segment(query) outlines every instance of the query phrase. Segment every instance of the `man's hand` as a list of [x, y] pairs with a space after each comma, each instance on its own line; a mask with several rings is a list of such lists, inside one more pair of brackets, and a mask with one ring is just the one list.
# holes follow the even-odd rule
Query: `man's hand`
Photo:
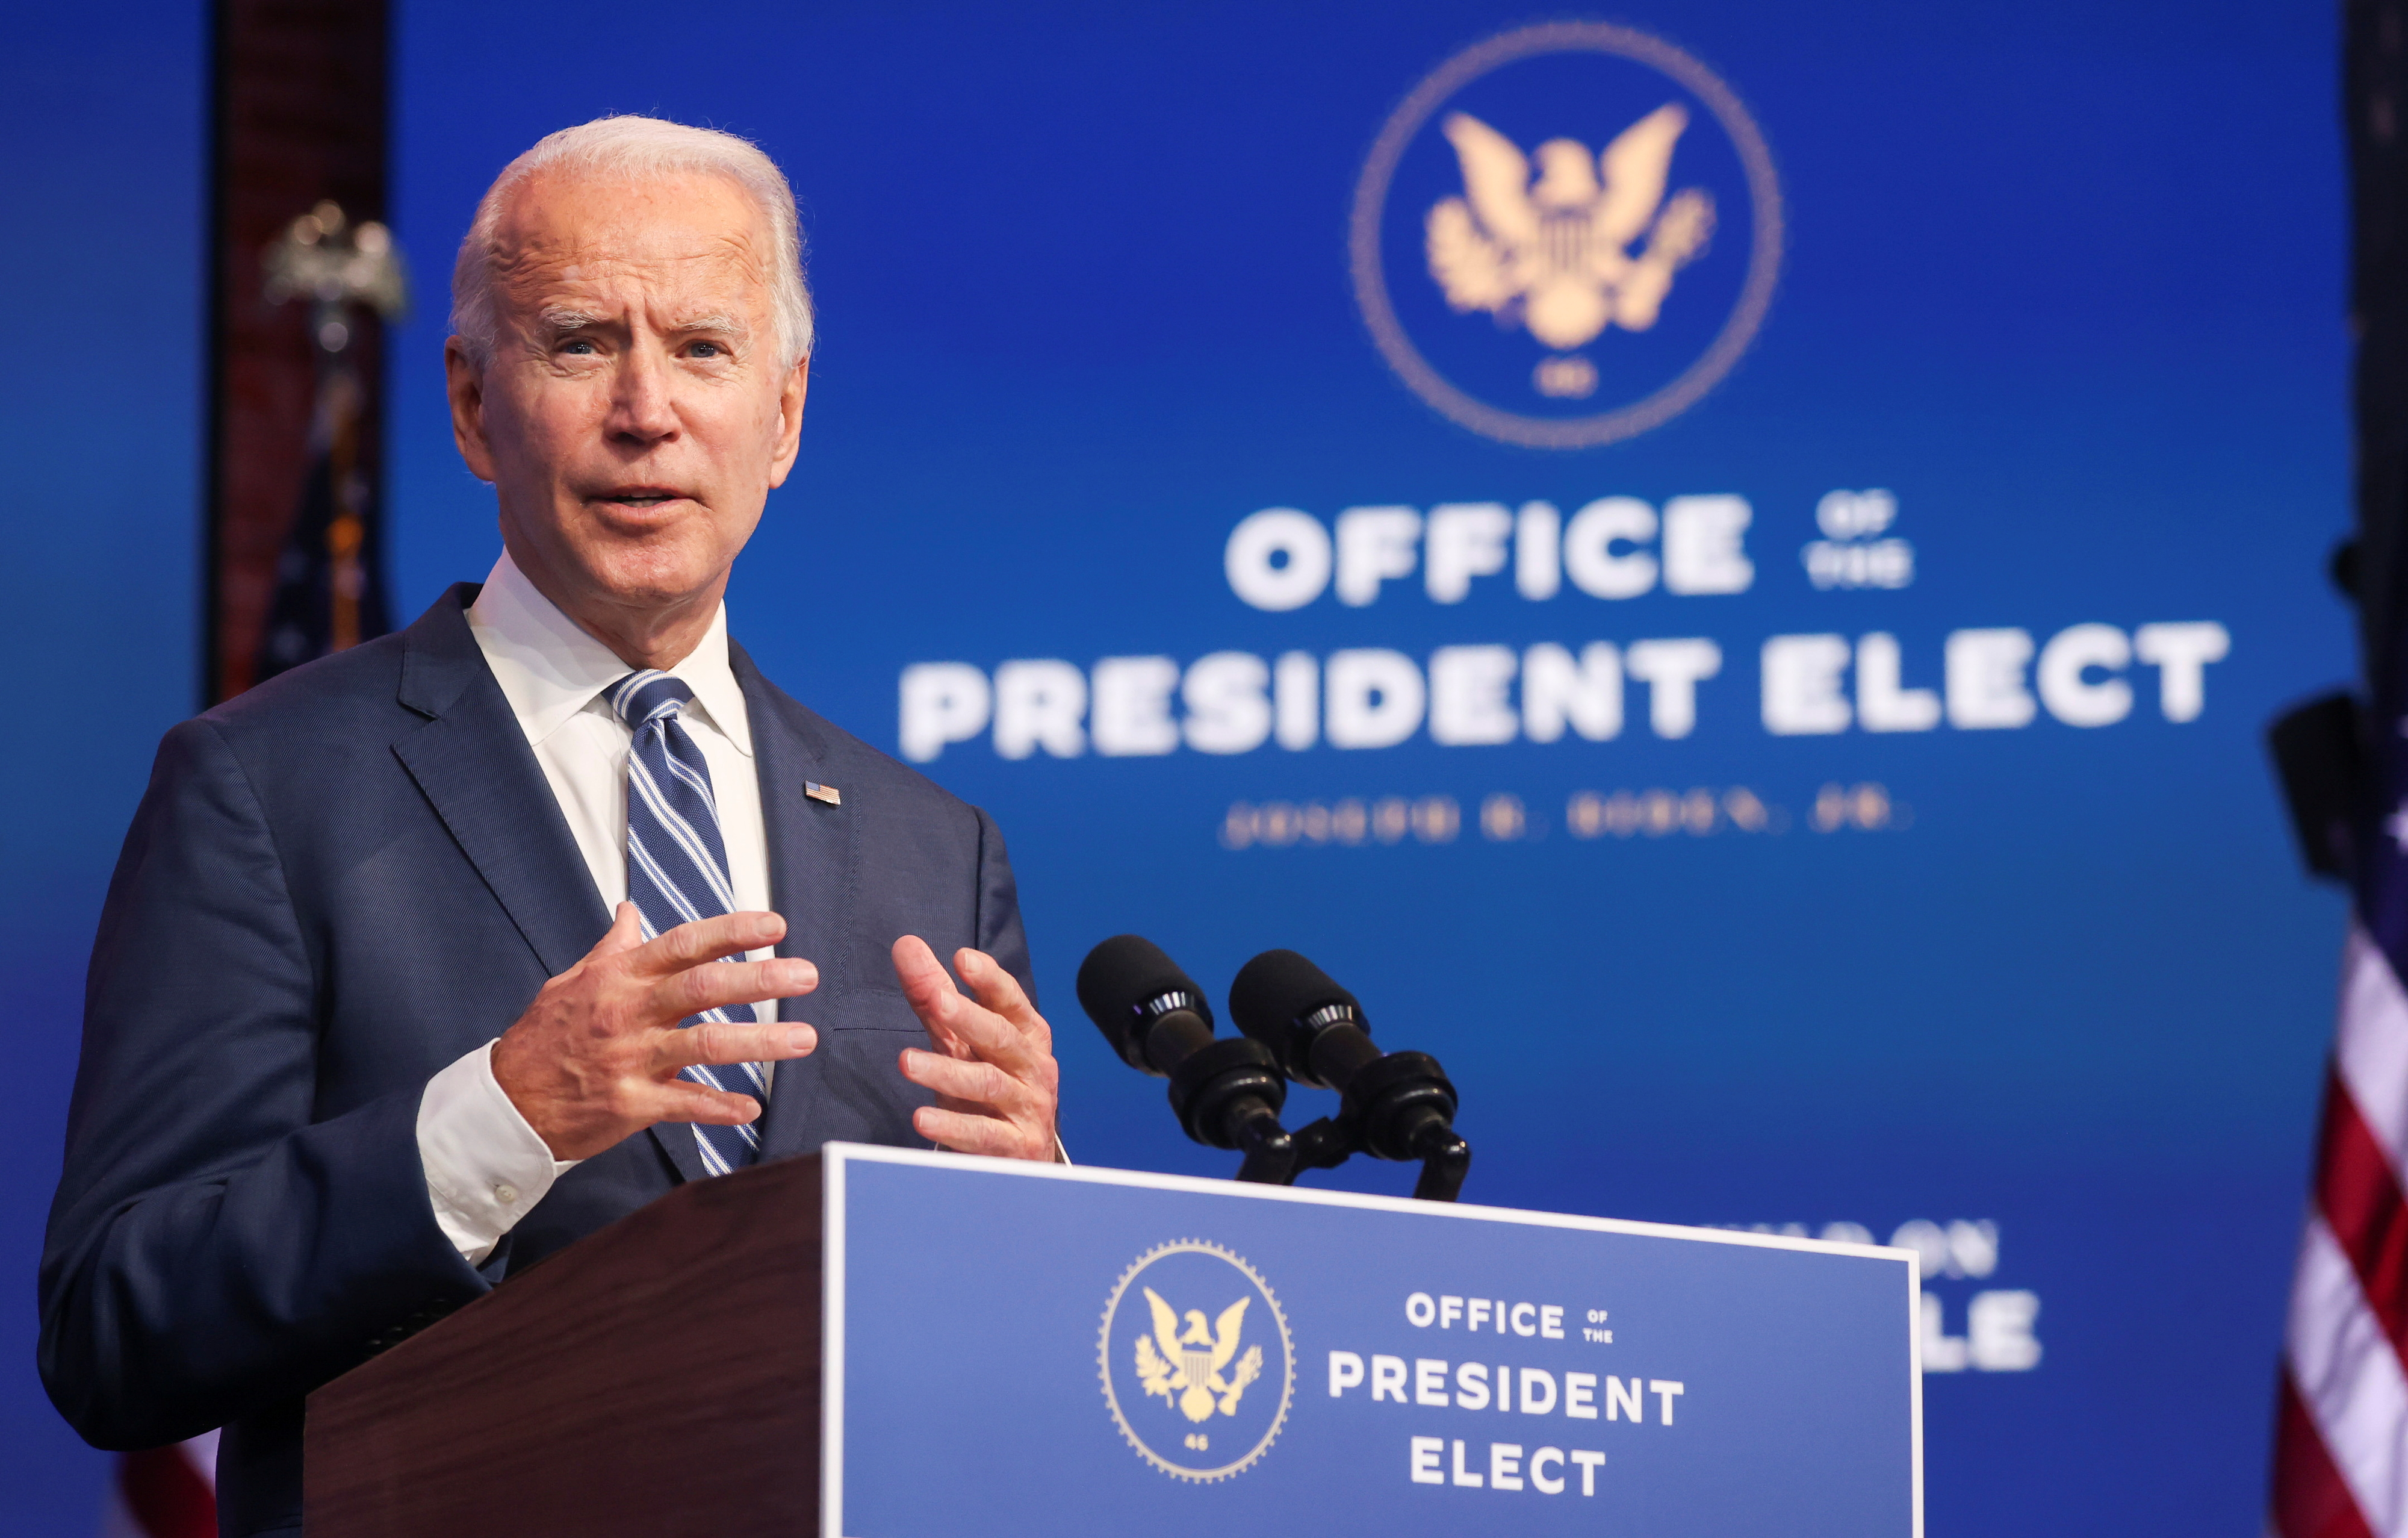
[[1059, 1071], [1051, 1051], [1051, 1029], [1009, 972], [982, 952], [967, 948], [955, 952], [954, 966], [977, 998], [963, 998], [923, 939], [905, 935], [893, 946], [893, 963], [905, 994], [938, 1050], [905, 1049], [899, 1058], [904, 1077], [937, 1093], [937, 1104], [914, 1112], [914, 1129], [941, 1145], [972, 1154], [1050, 1161], [1055, 1157]]
[[683, 925], [643, 942], [636, 906], [625, 901], [606, 936], [577, 965], [551, 980], [492, 1049], [494, 1079], [558, 1160], [586, 1158], [658, 1122], [745, 1125], [760, 1114], [761, 1104], [747, 1094], [715, 1090], [676, 1076], [684, 1066], [787, 1060], [807, 1056], [817, 1045], [814, 1028], [800, 1023], [705, 1023], [681, 1030], [677, 1023], [707, 1009], [808, 994], [819, 982], [813, 963], [794, 957], [723, 964], [718, 958], [774, 943], [785, 934], [783, 918], [767, 912], [736, 913]]

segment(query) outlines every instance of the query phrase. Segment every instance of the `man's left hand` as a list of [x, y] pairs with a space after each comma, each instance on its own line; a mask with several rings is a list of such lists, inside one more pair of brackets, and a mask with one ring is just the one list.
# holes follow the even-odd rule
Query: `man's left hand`
[[937, 1103], [915, 1111], [913, 1124], [919, 1133], [944, 1147], [973, 1154], [1051, 1161], [1057, 1156], [1058, 1069], [1051, 1050], [1051, 1028], [1030, 1003], [1016, 980], [989, 956], [970, 948], [956, 951], [953, 965], [975, 997], [964, 998], [923, 939], [905, 935], [893, 947], [892, 959], [905, 996], [928, 1032], [936, 1050], [905, 1049], [899, 1058], [905, 1078], [937, 1093]]

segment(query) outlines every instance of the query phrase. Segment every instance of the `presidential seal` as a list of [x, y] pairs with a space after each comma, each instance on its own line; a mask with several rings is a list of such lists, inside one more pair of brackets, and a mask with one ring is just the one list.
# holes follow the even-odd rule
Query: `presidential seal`
[[1162, 1243], [1140, 1257], [1114, 1285], [1104, 1311], [1098, 1351], [1104, 1401], [1125, 1440], [1154, 1467], [1181, 1480], [1210, 1483], [1240, 1473], [1262, 1456], [1280, 1433], [1293, 1395], [1293, 1344], [1276, 1299], [1263, 1279], [1246, 1261], [1223, 1246], [1193, 1239]]
[[1668, 41], [1601, 22], [1534, 24], [1488, 39], [1448, 61], [1410, 93], [1383, 129], [1357, 182], [1350, 231], [1351, 273], [1357, 304], [1376, 346], [1403, 382], [1440, 413], [1480, 434], [1526, 447], [1591, 448], [1643, 433], [1687, 410], [1725, 376], [1755, 338], [1771, 298], [1783, 251], [1783, 211], [1778, 183], [1763, 137], [1735, 93], [1703, 65]]

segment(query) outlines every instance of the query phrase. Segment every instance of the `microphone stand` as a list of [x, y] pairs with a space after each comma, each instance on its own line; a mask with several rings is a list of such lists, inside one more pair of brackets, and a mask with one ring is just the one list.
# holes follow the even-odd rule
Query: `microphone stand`
[[[1414, 1151], [1421, 1157], [1422, 1170], [1412, 1195], [1415, 1199], [1435, 1201], [1456, 1200], [1469, 1167], [1471, 1153], [1468, 1142], [1442, 1123], [1431, 1123], [1416, 1140]], [[1357, 1153], [1369, 1151], [1362, 1132], [1340, 1120], [1325, 1116], [1288, 1134], [1292, 1149], [1291, 1167], [1283, 1179], [1267, 1182], [1293, 1186], [1297, 1176], [1306, 1170], [1338, 1168]], [[1241, 1168], [1238, 1180], [1264, 1179]]]

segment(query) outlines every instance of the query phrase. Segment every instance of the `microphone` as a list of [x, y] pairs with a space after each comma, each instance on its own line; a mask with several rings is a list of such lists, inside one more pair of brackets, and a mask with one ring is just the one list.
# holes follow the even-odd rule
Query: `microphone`
[[1118, 935], [1096, 945], [1083, 961], [1075, 986], [1082, 1007], [1125, 1062], [1145, 1073], [1169, 1078], [1168, 1100], [1186, 1135], [1201, 1144], [1246, 1153], [1240, 1179], [1283, 1186], [1293, 1180], [1296, 1148], [1278, 1118], [1286, 1087], [1274, 1052], [1246, 1036], [1216, 1040], [1211, 1011], [1201, 988], [1155, 945], [1138, 935]]
[[1341, 1107], [1335, 1130], [1345, 1135], [1345, 1146], [1327, 1150], [1311, 1127], [1295, 1135], [1307, 1148], [1298, 1162], [1334, 1165], [1356, 1145], [1385, 1160], [1420, 1160], [1424, 1167], [1414, 1195], [1430, 1200], [1454, 1200], [1468, 1169], [1471, 1150], [1451, 1125], [1459, 1101], [1455, 1088], [1435, 1058], [1417, 1052], [1385, 1053], [1373, 1042], [1359, 1000], [1306, 957], [1291, 950], [1272, 950], [1257, 956], [1241, 969], [1231, 987], [1229, 1005], [1233, 1019], [1244, 1035], [1271, 1049], [1288, 1077], [1302, 1085], [1339, 1090]]

